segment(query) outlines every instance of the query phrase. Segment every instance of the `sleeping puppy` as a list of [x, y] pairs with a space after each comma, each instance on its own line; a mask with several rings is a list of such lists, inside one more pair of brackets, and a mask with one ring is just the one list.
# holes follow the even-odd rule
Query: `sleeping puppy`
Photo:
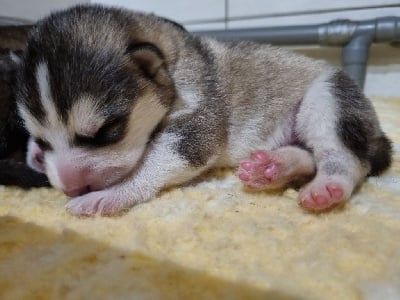
[[273, 47], [251, 43], [232, 43], [192, 36], [176, 23], [151, 15], [100, 6], [78, 6], [51, 15], [38, 23], [31, 36], [19, 71], [18, 108], [30, 136], [27, 158], [28, 164], [36, 170], [47, 174], [52, 185], [74, 198], [65, 206], [71, 213], [78, 216], [113, 215], [136, 204], [149, 200], [167, 186], [184, 183], [213, 167], [239, 165], [238, 176], [247, 187], [255, 189], [272, 189], [284, 187], [294, 182], [308, 181], [299, 192], [299, 202], [304, 208], [316, 211], [326, 210], [345, 202], [368, 175], [376, 175], [389, 167], [391, 160], [391, 144], [382, 131], [371, 103], [345, 73], [326, 64]]
[[[25, 162], [25, 155], [28, 138], [28, 134], [24, 128], [17, 112], [16, 102], [13, 91], [13, 87], [15, 80], [15, 75], [17, 64], [13, 59], [9, 49], [0, 49], [0, 104], [1, 108], [0, 113], [0, 185], [14, 185], [26, 188], [35, 187], [48, 186], [49, 184], [45, 175], [37, 172], [30, 168]], [[0, 33], [0, 41], [3, 46], [3, 40]]]

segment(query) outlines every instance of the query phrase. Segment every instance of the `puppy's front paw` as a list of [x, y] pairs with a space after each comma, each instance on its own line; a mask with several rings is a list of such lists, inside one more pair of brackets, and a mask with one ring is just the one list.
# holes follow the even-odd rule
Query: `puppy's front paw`
[[89, 193], [72, 199], [65, 206], [68, 211], [73, 215], [81, 217], [92, 217], [96, 215], [107, 216], [111, 216], [115, 215], [119, 213], [126, 208], [124, 200], [118, 198], [118, 195], [112, 192], [107, 190], [103, 190]]

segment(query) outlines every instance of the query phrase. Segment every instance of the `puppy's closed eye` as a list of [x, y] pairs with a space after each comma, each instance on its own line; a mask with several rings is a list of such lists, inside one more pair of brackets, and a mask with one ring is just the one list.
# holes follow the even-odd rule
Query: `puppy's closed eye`
[[52, 145], [51, 147], [50, 143], [40, 138], [34, 138], [34, 140], [35, 142], [42, 151], [48, 151], [52, 150]]
[[82, 146], [104, 146], [114, 144], [121, 140], [125, 135], [128, 116], [123, 115], [121, 116], [114, 116], [109, 118], [99, 129], [93, 136], [86, 136], [78, 134], [75, 135], [75, 144]]

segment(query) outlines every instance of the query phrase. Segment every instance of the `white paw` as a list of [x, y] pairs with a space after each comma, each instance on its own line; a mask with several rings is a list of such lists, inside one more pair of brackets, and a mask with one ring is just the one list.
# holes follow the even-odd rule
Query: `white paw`
[[127, 201], [119, 198], [115, 191], [104, 190], [100, 191], [93, 192], [74, 198], [67, 203], [65, 207], [72, 215], [83, 217], [92, 217], [96, 215], [105, 216], [110, 216], [115, 215], [119, 213], [123, 210], [127, 208]]

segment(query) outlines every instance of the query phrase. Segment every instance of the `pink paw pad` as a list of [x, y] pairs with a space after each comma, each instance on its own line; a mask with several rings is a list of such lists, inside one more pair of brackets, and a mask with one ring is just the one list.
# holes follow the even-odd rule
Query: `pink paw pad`
[[247, 187], [255, 189], [260, 189], [267, 188], [275, 178], [277, 176], [279, 169], [277, 164], [276, 157], [272, 152], [260, 150], [252, 153], [249, 159], [242, 161], [239, 165], [237, 175]]
[[341, 185], [334, 183], [329, 183], [325, 184], [315, 184], [311, 187], [307, 188], [300, 194], [300, 198], [301, 204], [304, 208], [317, 211], [329, 209], [334, 207], [341, 203], [345, 200], [343, 187]]

